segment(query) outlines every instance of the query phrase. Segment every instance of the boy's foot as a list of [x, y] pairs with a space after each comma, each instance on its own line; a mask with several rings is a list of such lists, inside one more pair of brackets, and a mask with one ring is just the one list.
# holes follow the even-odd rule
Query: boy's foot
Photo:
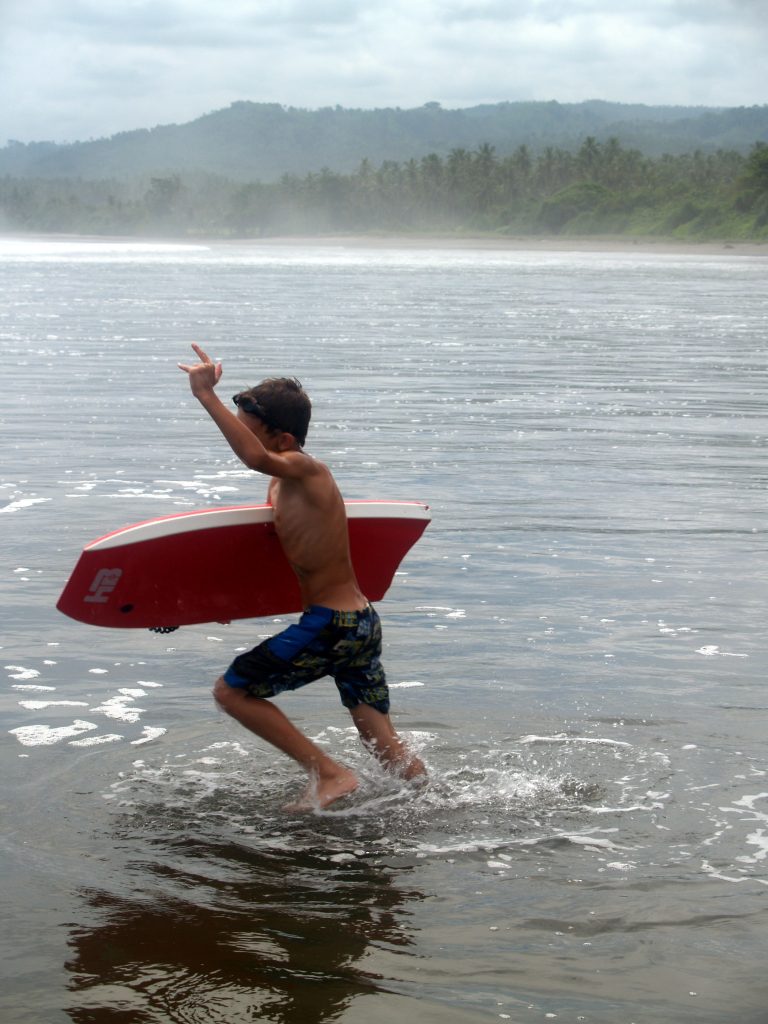
[[400, 776], [407, 781], [412, 781], [416, 780], [426, 782], [428, 778], [426, 767], [420, 759], [413, 754], [407, 754], [400, 764], [395, 766], [395, 769]]
[[312, 779], [307, 786], [302, 796], [296, 801], [285, 805], [283, 809], [290, 813], [303, 813], [325, 809], [338, 800], [356, 790], [358, 786], [358, 781], [354, 773], [347, 769], [342, 769], [331, 777], [317, 777]]

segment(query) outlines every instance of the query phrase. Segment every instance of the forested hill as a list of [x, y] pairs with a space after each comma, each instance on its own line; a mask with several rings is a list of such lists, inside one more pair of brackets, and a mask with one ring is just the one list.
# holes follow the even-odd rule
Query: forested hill
[[488, 143], [501, 156], [510, 155], [523, 144], [535, 153], [550, 147], [576, 149], [588, 137], [601, 141], [613, 139], [648, 156], [729, 150], [745, 153], [757, 142], [768, 142], [768, 105], [728, 109], [643, 106], [594, 101], [575, 104], [551, 102], [510, 102], [449, 111], [434, 102], [415, 109], [354, 110], [340, 107], [308, 110], [242, 101], [183, 125], [168, 125], [122, 133], [109, 138], [69, 144], [10, 142], [0, 150], [0, 178], [63, 178], [127, 180], [147, 175], [204, 173], [220, 175], [235, 181], [277, 182], [284, 174], [302, 175], [326, 169], [339, 173], [353, 173], [364, 159], [376, 165], [386, 161], [402, 162], [432, 154], [444, 157], [456, 149], [473, 149]]

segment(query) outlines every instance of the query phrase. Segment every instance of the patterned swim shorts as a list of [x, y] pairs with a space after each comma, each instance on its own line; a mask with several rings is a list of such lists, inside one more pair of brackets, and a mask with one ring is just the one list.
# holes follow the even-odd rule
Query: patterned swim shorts
[[378, 614], [370, 605], [362, 611], [339, 611], [316, 605], [305, 610], [299, 622], [265, 641], [250, 651], [237, 657], [224, 674], [225, 681], [231, 686], [245, 689], [250, 696], [267, 698], [288, 690], [294, 690], [327, 675], [333, 677], [344, 706], [351, 709], [361, 704], [369, 705], [386, 714], [390, 706], [385, 674], [380, 658], [382, 645], [381, 626]]

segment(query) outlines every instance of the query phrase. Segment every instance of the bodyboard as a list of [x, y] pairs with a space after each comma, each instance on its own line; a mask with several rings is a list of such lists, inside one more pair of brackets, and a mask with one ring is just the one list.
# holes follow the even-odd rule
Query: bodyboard
[[[273, 523], [272, 506], [254, 505], [178, 513], [127, 526], [86, 544], [56, 605], [65, 615], [87, 624], [116, 628], [168, 628], [199, 623], [220, 622], [301, 611], [302, 602], [298, 581], [285, 556]], [[423, 533], [431, 519], [427, 505], [415, 502], [347, 501], [346, 505], [352, 562], [362, 591], [372, 602], [383, 599], [403, 558]]]

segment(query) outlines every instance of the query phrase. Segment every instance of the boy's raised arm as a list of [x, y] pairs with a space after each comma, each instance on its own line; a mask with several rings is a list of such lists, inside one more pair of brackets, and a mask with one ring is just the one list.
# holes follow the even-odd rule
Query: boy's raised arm
[[248, 427], [222, 403], [215, 392], [215, 388], [222, 376], [222, 364], [213, 362], [198, 344], [191, 345], [201, 362], [192, 365], [179, 363], [179, 368], [188, 374], [191, 391], [215, 422], [235, 454], [248, 468], [276, 477], [300, 477], [311, 473], [314, 461], [298, 451], [276, 452], [270, 451]]

